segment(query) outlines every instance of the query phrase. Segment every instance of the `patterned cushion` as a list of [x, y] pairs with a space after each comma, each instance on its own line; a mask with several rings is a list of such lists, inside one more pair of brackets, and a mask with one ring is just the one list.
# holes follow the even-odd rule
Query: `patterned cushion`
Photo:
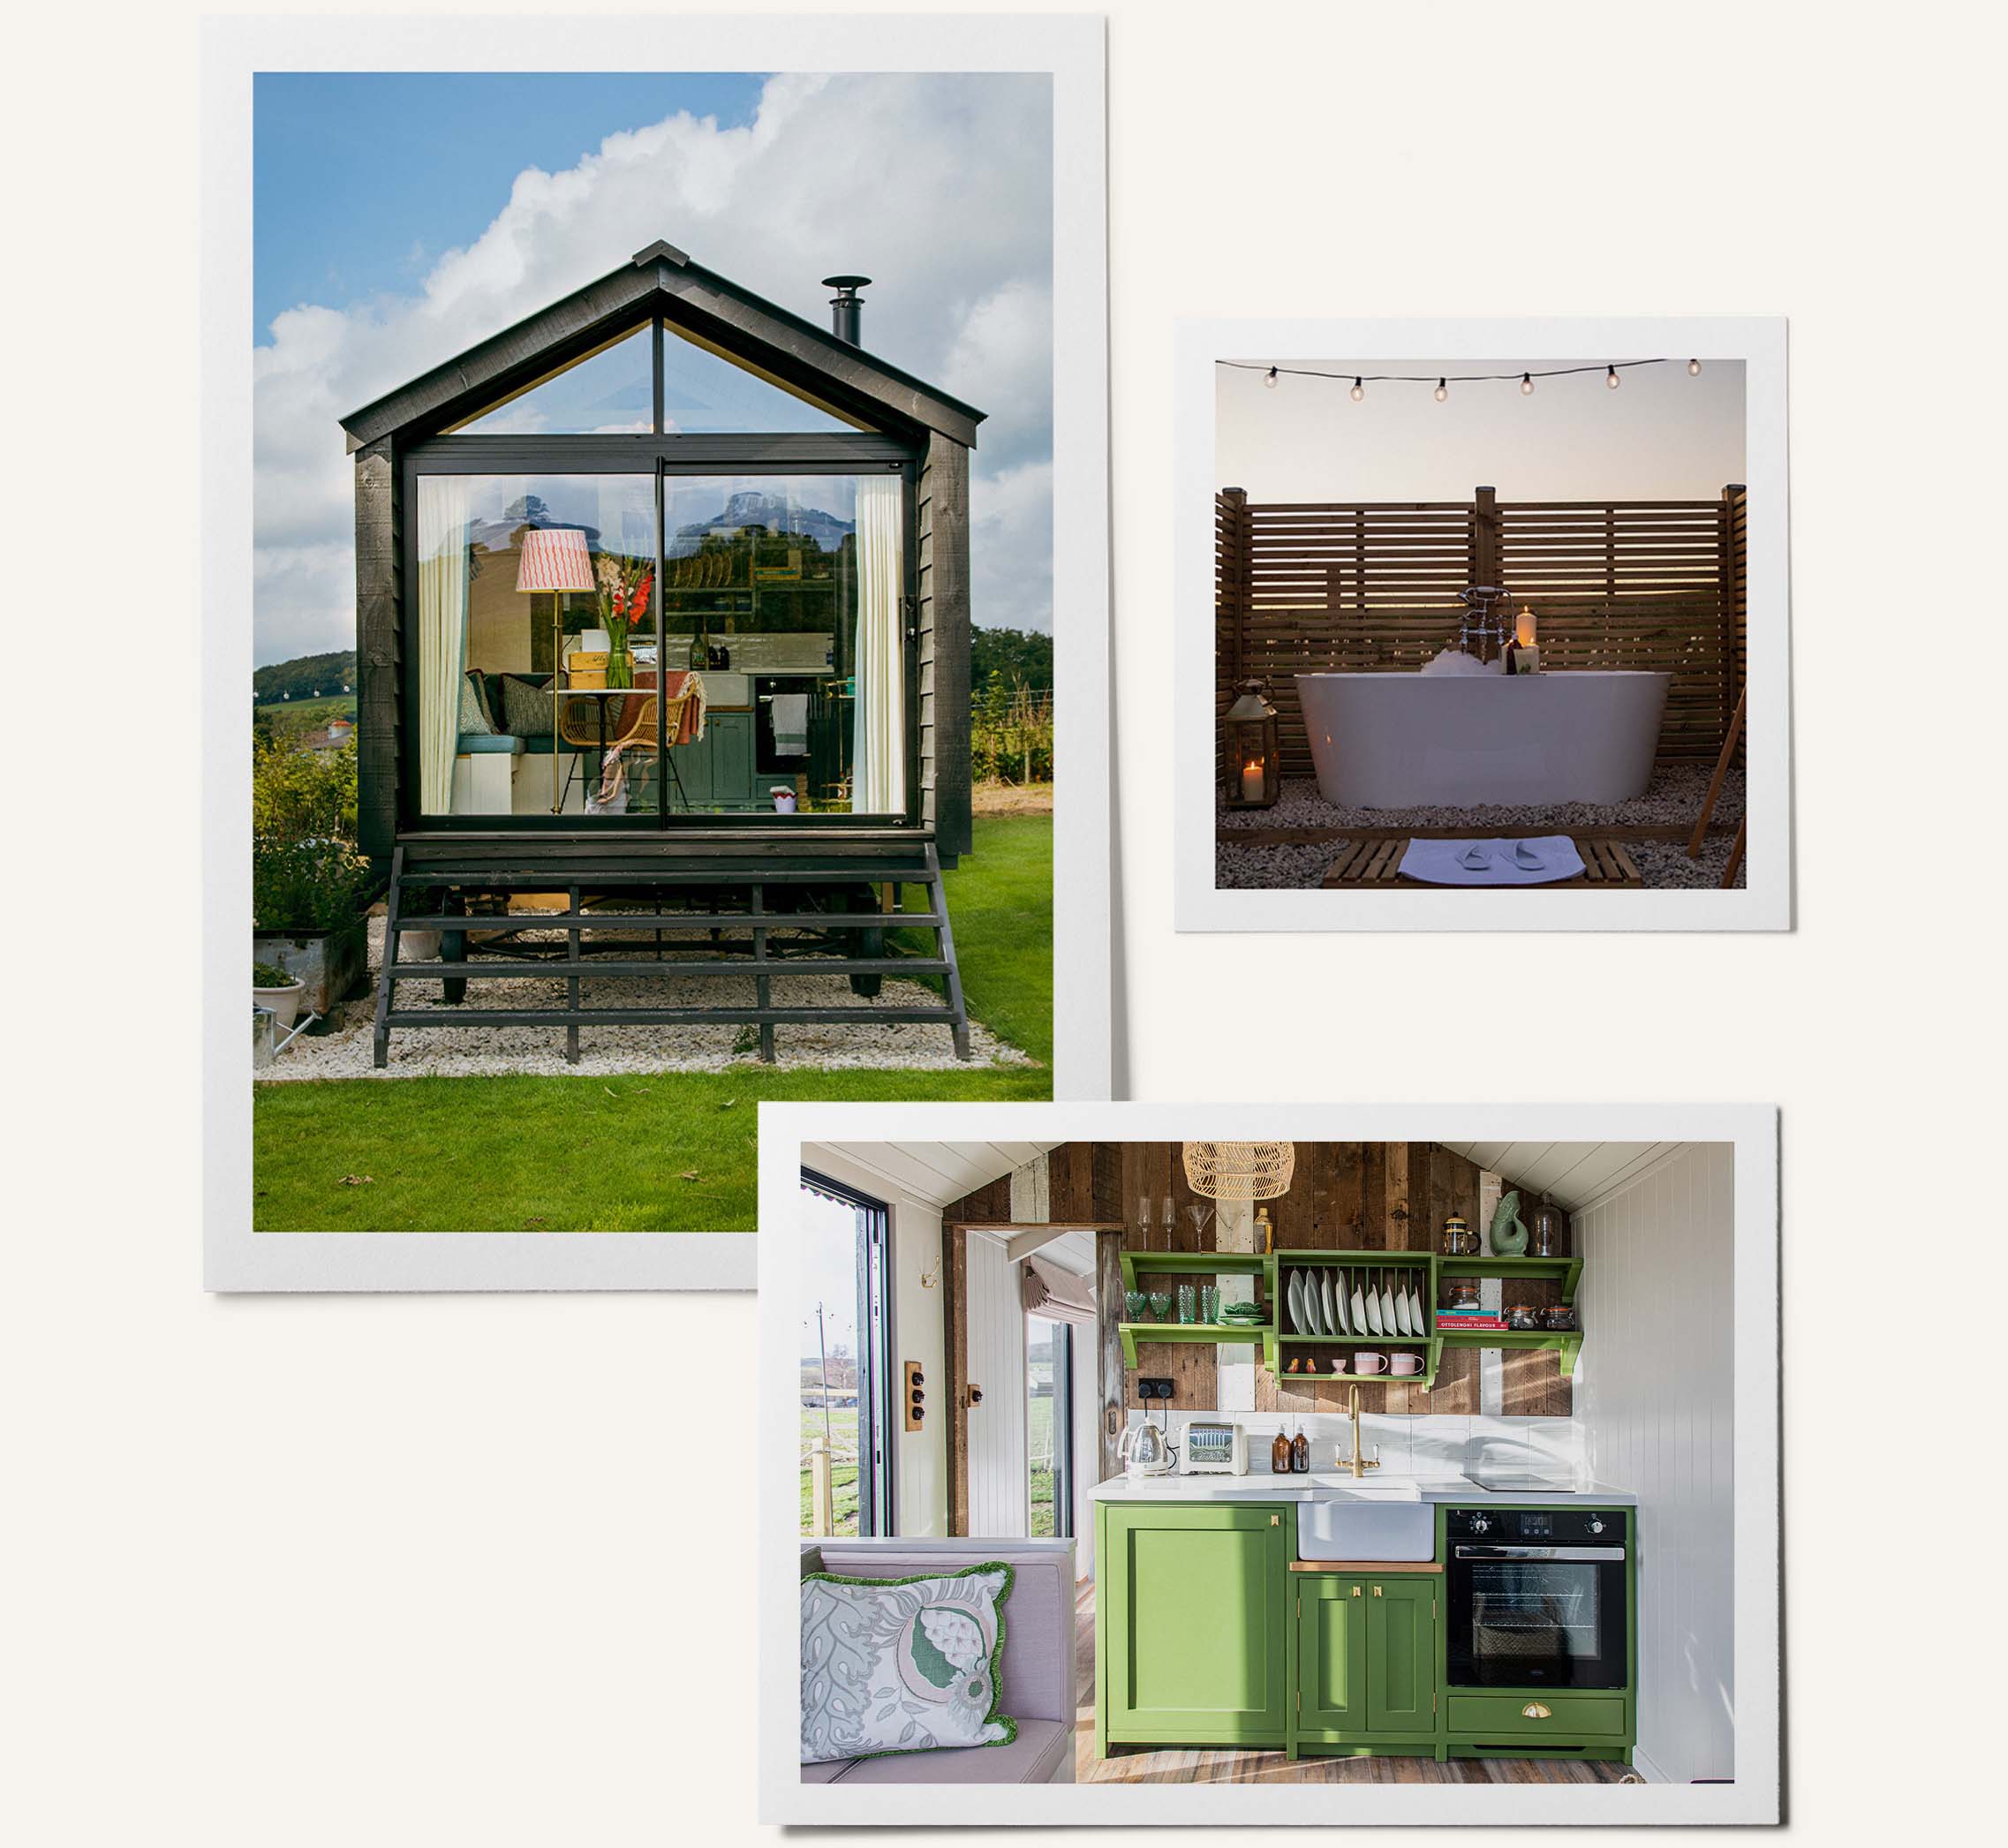
[[886, 1754], [1007, 1744], [1016, 1737], [1016, 1722], [998, 1711], [1005, 1603], [1015, 1575], [1010, 1565], [993, 1561], [950, 1575], [872, 1580], [812, 1573], [801, 1580], [801, 1763]]
[[494, 731], [481, 696], [477, 675], [470, 671], [461, 677], [457, 728], [463, 736], [493, 735]]
[[554, 731], [552, 694], [547, 687], [538, 686], [517, 676], [505, 675], [502, 680], [503, 707], [509, 733], [522, 737], [550, 736]]

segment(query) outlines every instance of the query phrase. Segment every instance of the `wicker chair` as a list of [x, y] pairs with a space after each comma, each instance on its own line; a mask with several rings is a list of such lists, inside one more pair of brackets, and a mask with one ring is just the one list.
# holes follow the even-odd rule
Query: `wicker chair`
[[[701, 678], [694, 673], [673, 674], [669, 681], [681, 683], [673, 694], [656, 691], [653, 669], [638, 675], [638, 685], [620, 701], [600, 696], [569, 698], [562, 689], [555, 697], [560, 742], [576, 751], [655, 751], [658, 733], [658, 705], [666, 703], [664, 734], [671, 749], [702, 739], [704, 726], [704, 690]], [[676, 776], [672, 760], [669, 774]]]

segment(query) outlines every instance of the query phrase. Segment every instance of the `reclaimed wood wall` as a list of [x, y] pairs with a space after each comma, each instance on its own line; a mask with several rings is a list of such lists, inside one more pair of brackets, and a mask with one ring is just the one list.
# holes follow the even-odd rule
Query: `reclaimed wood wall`
[[1413, 672], [1458, 638], [1461, 592], [1472, 584], [1501, 585], [1534, 608], [1545, 668], [1666, 669], [1672, 676], [1657, 752], [1661, 759], [1708, 759], [1718, 753], [1742, 679], [1732, 555], [1745, 512], [1739, 486], [1710, 501], [1502, 503], [1484, 487], [1463, 503], [1250, 503], [1234, 488], [1215, 496], [1217, 711], [1245, 675], [1264, 677], [1279, 714], [1286, 774], [1308, 777], [1313, 771], [1294, 677], [1298, 671]]
[[[1297, 1144], [1295, 1176], [1288, 1193], [1268, 1203], [1278, 1248], [1429, 1250], [1453, 1211], [1480, 1226], [1480, 1170], [1466, 1158], [1434, 1143], [1317, 1143]], [[1186, 1181], [1179, 1143], [1123, 1143], [1120, 1214], [1127, 1231], [1106, 1244], [1142, 1248], [1141, 1217], [1147, 1201], [1154, 1243], [1163, 1246], [1161, 1200], [1172, 1198], [1176, 1218], [1172, 1249], [1218, 1249], [1213, 1222], [1201, 1240], [1189, 1210], [1195, 1197]], [[1363, 1411], [1397, 1414], [1477, 1414], [1480, 1411], [1480, 1349], [1446, 1352], [1433, 1388], [1395, 1383], [1360, 1385]], [[1122, 1407], [1138, 1408], [1136, 1384], [1140, 1373], [1174, 1381], [1174, 1409], [1212, 1409], [1218, 1397], [1216, 1350], [1212, 1345], [1138, 1341], [1138, 1368], [1123, 1373]], [[1502, 1353], [1499, 1412], [1507, 1416], [1568, 1416], [1573, 1406], [1572, 1388], [1550, 1350]], [[1256, 1410], [1291, 1412], [1341, 1411], [1347, 1404], [1346, 1383], [1279, 1378], [1259, 1362], [1256, 1369]], [[1516, 1285], [1515, 1294], [1538, 1305], [1560, 1300], [1559, 1285]], [[1121, 1316], [1120, 1279], [1100, 1294], [1105, 1331]]]

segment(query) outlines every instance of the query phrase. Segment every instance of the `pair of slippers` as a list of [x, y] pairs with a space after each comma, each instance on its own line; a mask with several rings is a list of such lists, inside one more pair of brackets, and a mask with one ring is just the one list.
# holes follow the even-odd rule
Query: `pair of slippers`
[[1456, 856], [1457, 864], [1469, 871], [1481, 871], [1494, 863], [1521, 871], [1532, 871], [1544, 869], [1548, 863], [1524, 841], [1494, 843], [1476, 842]]

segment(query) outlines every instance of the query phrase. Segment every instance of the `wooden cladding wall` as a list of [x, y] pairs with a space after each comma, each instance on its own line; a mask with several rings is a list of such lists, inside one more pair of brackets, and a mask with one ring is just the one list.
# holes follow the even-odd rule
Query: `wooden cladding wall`
[[1673, 675], [1658, 751], [1662, 759], [1710, 758], [1719, 751], [1741, 682], [1740, 627], [1731, 562], [1742, 517], [1740, 487], [1710, 501], [1501, 503], [1483, 487], [1466, 503], [1250, 503], [1232, 488], [1216, 496], [1217, 710], [1223, 710], [1237, 678], [1263, 675], [1280, 713], [1286, 774], [1308, 777], [1313, 772], [1293, 676], [1299, 671], [1413, 672], [1458, 638], [1461, 592], [1474, 584], [1499, 584], [1535, 611], [1544, 667], [1556, 669], [1659, 668]]
[[[1727, 526], [1726, 564], [1734, 643], [1735, 689], [1739, 695], [1747, 683], [1748, 665], [1748, 495], [1746, 487], [1733, 485], [1725, 492]], [[1748, 722], [1738, 741], [1738, 759], [1742, 762], [1747, 749]]]

